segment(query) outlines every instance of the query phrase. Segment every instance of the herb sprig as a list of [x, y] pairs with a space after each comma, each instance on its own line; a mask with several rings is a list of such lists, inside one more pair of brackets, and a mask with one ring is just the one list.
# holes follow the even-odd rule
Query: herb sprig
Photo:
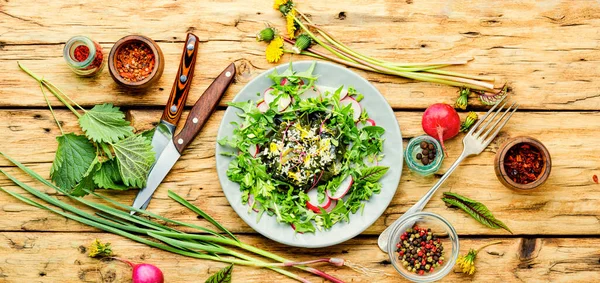
[[[105, 104], [97, 105], [89, 110], [84, 109], [50, 82], [36, 75], [19, 63], [19, 67], [38, 82], [50, 110], [62, 134], [57, 137], [58, 146], [53, 164], [50, 171], [50, 177], [57, 186], [74, 196], [83, 196], [97, 188], [120, 190], [125, 190], [129, 188], [141, 188], [145, 186], [147, 176], [155, 158], [151, 143], [151, 134], [134, 134], [134, 129], [125, 118], [125, 114], [112, 104]], [[44, 90], [48, 90], [78, 117], [78, 122], [85, 135], [73, 133], [65, 133], [55, 115]]]
[[495, 218], [488, 208], [481, 203], [458, 194], [449, 192], [444, 192], [442, 200], [450, 206], [454, 206], [460, 208], [476, 220], [481, 223], [488, 227], [493, 228], [500, 228], [504, 229], [512, 234], [512, 231], [501, 221]]

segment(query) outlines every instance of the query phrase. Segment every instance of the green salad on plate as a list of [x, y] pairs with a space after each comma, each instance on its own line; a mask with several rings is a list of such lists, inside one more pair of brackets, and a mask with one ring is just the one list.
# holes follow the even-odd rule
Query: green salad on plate
[[388, 167], [376, 165], [385, 157], [382, 155], [385, 129], [377, 125], [360, 105], [363, 95], [351, 87], [339, 86], [336, 90], [317, 86], [317, 76], [313, 75], [314, 64], [304, 72], [294, 72], [291, 63], [288, 69], [280, 74], [275, 70], [268, 76], [274, 84], [262, 93], [256, 94], [262, 98], [257, 101], [233, 102], [228, 105], [241, 109], [240, 122], [232, 122], [235, 127], [232, 135], [219, 140], [219, 144], [233, 149], [222, 153], [233, 157], [226, 173], [230, 180], [239, 184], [242, 195], [241, 201], [249, 206], [249, 211], [257, 212], [257, 221], [266, 213], [277, 218], [277, 222], [289, 224], [299, 233], [328, 229], [340, 221], [350, 221], [351, 215], [362, 210], [373, 194], [378, 194], [382, 187], [379, 181], [387, 172]]

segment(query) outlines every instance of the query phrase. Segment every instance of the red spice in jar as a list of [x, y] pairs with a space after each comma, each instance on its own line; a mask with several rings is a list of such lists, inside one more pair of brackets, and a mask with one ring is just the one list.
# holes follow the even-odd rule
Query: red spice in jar
[[539, 149], [527, 143], [519, 143], [510, 148], [505, 158], [504, 164], [505, 170], [509, 178], [515, 182], [521, 184], [527, 184], [535, 181], [543, 171], [544, 161], [541, 153]]
[[155, 62], [154, 54], [153, 53], [149, 46], [141, 42], [133, 42], [122, 47], [117, 53], [115, 61], [116, 68], [122, 78], [127, 81], [132, 82], [137, 82], [146, 79], [152, 72], [154, 68]]
[[73, 56], [76, 61], [81, 62], [85, 61], [89, 56], [89, 49], [87, 46], [83, 45], [79, 45], [74, 49]]

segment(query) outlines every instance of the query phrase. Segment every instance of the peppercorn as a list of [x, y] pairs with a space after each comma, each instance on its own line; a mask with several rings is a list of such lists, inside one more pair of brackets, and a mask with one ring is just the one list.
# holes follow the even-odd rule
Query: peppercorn
[[398, 259], [409, 272], [416, 273], [421, 275], [432, 272], [442, 263], [444, 259], [441, 255], [442, 242], [438, 241], [433, 241], [432, 239], [437, 239], [436, 235], [429, 229], [419, 228], [416, 224], [413, 228], [409, 229], [400, 236], [400, 241], [397, 246], [400, 246], [397, 251], [398, 255]]
[[421, 149], [424, 149], [428, 147], [428, 143], [424, 141], [423, 140], [420, 144]]
[[420, 160], [421, 160], [423, 156], [422, 155], [421, 153], [418, 153], [416, 156], [417, 159]]
[[421, 161], [423, 164], [424, 165], [428, 165], [429, 163], [429, 158], [426, 156], [424, 156], [421, 160]]

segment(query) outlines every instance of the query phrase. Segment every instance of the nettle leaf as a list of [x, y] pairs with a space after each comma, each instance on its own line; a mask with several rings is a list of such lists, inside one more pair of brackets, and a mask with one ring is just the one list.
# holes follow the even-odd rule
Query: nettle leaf
[[93, 178], [94, 173], [99, 169], [100, 164], [97, 158], [95, 158], [90, 166], [79, 183], [75, 185], [70, 193], [71, 195], [79, 197], [87, 195], [87, 194], [92, 191], [97, 187], [94, 183]]
[[93, 178], [94, 183], [100, 188], [107, 189], [122, 190], [126, 190], [129, 188], [124, 185], [119, 170], [118, 165], [115, 159], [111, 159], [100, 164], [100, 168], [94, 173]]
[[146, 178], [155, 160], [155, 154], [152, 148], [151, 141], [140, 135], [136, 135], [119, 141], [113, 145], [113, 147], [121, 176], [124, 184], [130, 187], [143, 188], [146, 184]]
[[363, 180], [373, 183], [377, 182], [386, 174], [389, 169], [389, 167], [383, 166], [372, 166], [374, 167], [369, 167], [362, 170], [361, 170], [360, 174], [362, 175], [360, 179]]
[[504, 229], [512, 234], [512, 231], [501, 221], [495, 218], [486, 206], [481, 203], [458, 194], [449, 192], [445, 192], [443, 195], [442, 200], [451, 206], [455, 206], [463, 210], [472, 217], [479, 222], [491, 228], [500, 228]]
[[115, 143], [121, 139], [132, 135], [134, 130], [129, 121], [125, 120], [125, 114], [119, 110], [119, 107], [115, 107], [111, 104], [102, 104], [94, 106], [94, 107], [79, 118], [79, 124], [84, 131], [87, 137], [95, 142]]
[[216, 273], [209, 277], [205, 282], [206, 283], [230, 283], [231, 281], [233, 264], [230, 265], [220, 270]]
[[153, 138], [154, 132], [155, 132], [155, 128], [154, 128], [147, 130], [140, 133], [140, 135], [150, 140], [150, 142]]
[[57, 137], [58, 146], [55, 158], [50, 171], [51, 178], [56, 185], [62, 189], [69, 190], [83, 179], [84, 176], [96, 158], [96, 151], [92, 143], [84, 135], [77, 135], [73, 133], [70, 133]]

